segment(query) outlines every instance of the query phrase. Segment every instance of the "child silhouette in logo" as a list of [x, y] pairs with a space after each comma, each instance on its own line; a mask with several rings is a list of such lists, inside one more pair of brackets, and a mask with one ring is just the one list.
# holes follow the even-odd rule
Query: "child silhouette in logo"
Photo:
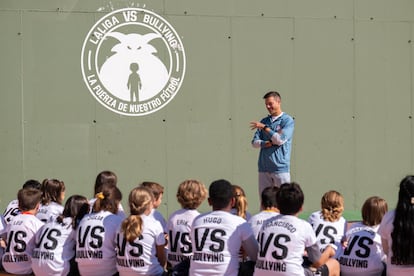
[[[136, 63], [131, 63], [130, 65], [130, 69], [132, 72], [129, 76], [127, 86], [130, 92], [131, 102], [134, 102], [139, 101], [139, 92], [141, 89], [141, 80], [139, 75], [137, 72], [139, 68], [138, 64]], [[134, 97], [135, 95], [135, 99], [134, 101]]]

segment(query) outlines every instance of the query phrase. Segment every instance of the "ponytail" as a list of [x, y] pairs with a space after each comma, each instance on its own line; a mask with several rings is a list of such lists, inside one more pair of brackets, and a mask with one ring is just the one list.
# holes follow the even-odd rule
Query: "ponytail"
[[153, 196], [151, 192], [147, 188], [141, 187], [136, 187], [130, 192], [129, 197], [130, 216], [123, 221], [121, 226], [121, 230], [124, 234], [125, 239], [130, 242], [132, 242], [141, 236], [143, 229], [143, 221], [141, 216], [147, 212], [152, 209]]
[[117, 187], [110, 184], [104, 184], [102, 188], [102, 191], [96, 194], [95, 196], [96, 200], [93, 206], [93, 212], [106, 211], [108, 211], [114, 214], [118, 213], [118, 207], [119, 203], [122, 199], [122, 193]]
[[121, 228], [126, 240], [130, 242], [133, 242], [136, 238], [140, 237], [142, 232], [143, 226], [143, 221], [140, 215], [131, 215], [123, 221], [122, 224]]

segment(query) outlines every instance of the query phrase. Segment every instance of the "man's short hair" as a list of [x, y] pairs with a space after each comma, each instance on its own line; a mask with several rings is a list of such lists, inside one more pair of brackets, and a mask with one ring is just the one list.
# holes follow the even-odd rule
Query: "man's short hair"
[[227, 207], [233, 197], [233, 189], [232, 185], [229, 181], [222, 179], [220, 179], [212, 182], [209, 187], [209, 197], [210, 203], [213, 207], [215, 209], [222, 209]]
[[263, 97], [263, 99], [265, 99], [271, 97], [279, 98], [281, 101], [281, 96], [279, 92], [275, 91], [270, 91], [266, 93]]
[[300, 185], [294, 182], [286, 183], [281, 185], [279, 190], [277, 194], [277, 206], [281, 214], [288, 215], [293, 215], [298, 213], [303, 205], [304, 201], [304, 195]]

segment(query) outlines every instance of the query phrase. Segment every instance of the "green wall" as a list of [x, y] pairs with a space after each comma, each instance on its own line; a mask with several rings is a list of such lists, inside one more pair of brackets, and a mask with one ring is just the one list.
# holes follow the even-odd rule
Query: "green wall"
[[[377, 195], [385, 198], [391, 208], [395, 205], [399, 180], [414, 171], [413, 138], [413, 85], [414, 1], [400, 0], [217, 0], [111, 1], [1, 0], [0, 5], [0, 86], [2, 98], [0, 102], [0, 174], [2, 178], [0, 206], [3, 210], [26, 179], [59, 178], [65, 182], [68, 195], [78, 193], [92, 197], [94, 178], [99, 171], [107, 169], [116, 171], [124, 197], [124, 207], [130, 189], [143, 180], [157, 181], [167, 189], [160, 211], [166, 216], [178, 208], [175, 196], [177, 185], [186, 178], [196, 178], [207, 184], [216, 179], [225, 178], [243, 187], [247, 193], [251, 213], [257, 212], [259, 204], [257, 193], [257, 150], [249, 146], [253, 134], [248, 123], [266, 116], [262, 96], [269, 90], [278, 90], [283, 96], [283, 110], [294, 116], [296, 124], [292, 157], [292, 179], [301, 184], [305, 192], [305, 214], [318, 209], [321, 195], [332, 188], [340, 191], [345, 197], [346, 216], [350, 219], [358, 218], [360, 206], [368, 196]], [[184, 82], [175, 98], [163, 109], [147, 116], [132, 117], [116, 114], [101, 106], [88, 91], [81, 74], [81, 48], [86, 35], [97, 20], [110, 11], [127, 7], [140, 7], [154, 12], [165, 18], [180, 35], [185, 49], [187, 66]], [[206, 203], [201, 206], [202, 211], [210, 209]]]

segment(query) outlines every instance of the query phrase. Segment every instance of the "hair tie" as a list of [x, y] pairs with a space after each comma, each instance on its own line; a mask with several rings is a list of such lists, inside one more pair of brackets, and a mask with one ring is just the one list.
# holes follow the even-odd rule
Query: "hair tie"
[[414, 197], [411, 197], [411, 204], [414, 205]]
[[105, 198], [105, 197], [101, 191], [100, 193], [98, 193], [96, 194], [96, 198], [101, 199], [101, 200]]

